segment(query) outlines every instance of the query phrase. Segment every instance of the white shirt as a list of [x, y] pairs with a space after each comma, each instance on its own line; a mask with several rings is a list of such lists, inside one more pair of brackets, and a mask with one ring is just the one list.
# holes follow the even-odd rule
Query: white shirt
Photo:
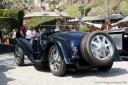
[[55, 29], [56, 27], [55, 31], [60, 31], [60, 26], [59, 28], [60, 24], [58, 23], [56, 23], [56, 25]]
[[16, 37], [16, 31], [13, 31], [12, 38], [13, 39], [17, 38]]
[[33, 38], [32, 37], [32, 31], [31, 30], [27, 30], [26, 34], [26, 38], [29, 39]]

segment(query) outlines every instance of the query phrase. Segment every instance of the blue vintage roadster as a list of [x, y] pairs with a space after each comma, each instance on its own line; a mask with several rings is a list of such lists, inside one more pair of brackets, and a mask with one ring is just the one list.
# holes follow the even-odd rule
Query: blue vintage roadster
[[38, 38], [38, 39], [33, 41], [33, 44], [30, 44], [26, 39], [22, 38], [20, 38], [16, 39], [16, 44], [14, 54], [15, 58], [15, 62], [16, 62], [18, 66], [20, 66], [24, 65], [24, 55], [27, 55], [28, 59], [34, 63], [35, 68], [39, 69], [40, 68], [45, 68], [45, 66], [48, 62], [48, 64], [53, 75], [58, 76], [63, 76], [66, 72], [67, 68], [71, 67], [69, 66], [74, 66], [77, 68], [85, 67], [88, 68], [96, 68], [100, 71], [106, 71], [110, 70], [113, 64], [113, 58], [115, 55], [115, 51], [116, 51], [114, 42], [110, 36], [106, 33], [99, 31], [94, 32], [90, 33], [74, 32], [58, 32], [51, 31], [47, 32], [43, 32]]

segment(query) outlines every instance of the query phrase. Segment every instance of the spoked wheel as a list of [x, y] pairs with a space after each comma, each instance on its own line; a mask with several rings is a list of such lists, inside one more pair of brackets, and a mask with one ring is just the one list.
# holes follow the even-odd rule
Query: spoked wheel
[[111, 42], [106, 36], [102, 35], [96, 35], [92, 40], [90, 45], [91, 49], [92, 52], [95, 57], [100, 60], [105, 60], [113, 56], [113, 48]]
[[97, 31], [90, 33], [84, 36], [84, 37], [81, 43], [81, 52], [83, 57], [87, 62], [89, 64], [93, 66], [99, 66], [97, 67], [101, 66], [99, 67], [104, 66], [111, 66], [113, 62], [113, 58], [115, 55], [115, 50], [116, 52], [115, 48], [116, 48], [113, 40], [108, 34], [100, 31]]
[[24, 52], [22, 48], [20, 46], [16, 45], [14, 52], [14, 56], [16, 64], [19, 66], [23, 66], [24, 64]]
[[56, 46], [52, 46], [54, 47], [51, 47], [49, 54], [49, 65], [50, 69], [53, 74], [53, 75], [58, 76], [63, 76], [65, 74], [66, 70], [66, 63], [65, 65], [64, 61], [61, 56], [57, 47]]

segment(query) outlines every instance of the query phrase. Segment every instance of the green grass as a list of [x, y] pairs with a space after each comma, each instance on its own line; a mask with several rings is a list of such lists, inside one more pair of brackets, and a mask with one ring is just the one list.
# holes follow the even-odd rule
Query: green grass
[[42, 23], [55, 19], [55, 17], [34, 17], [36, 18], [32, 18], [28, 20], [26, 20], [27, 27], [28, 26], [36, 26]]
[[81, 14], [79, 10], [79, 6], [82, 6], [79, 4], [76, 4], [68, 6], [66, 10], [64, 11], [67, 12], [70, 16], [75, 17], [79, 17]]
[[85, 27], [82, 27], [78, 30], [81, 32], [90, 32], [90, 29]]

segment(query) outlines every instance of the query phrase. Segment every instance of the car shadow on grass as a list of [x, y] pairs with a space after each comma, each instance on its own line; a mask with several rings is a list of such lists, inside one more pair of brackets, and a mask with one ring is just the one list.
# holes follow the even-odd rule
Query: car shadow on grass
[[113, 68], [107, 72], [101, 72], [95, 69], [90, 69], [80, 70], [73, 72], [69, 71], [66, 76], [72, 76], [74, 78], [78, 78], [91, 76], [102, 77], [111, 77], [123, 75], [128, 74], [128, 71], [126, 69], [118, 68]]
[[9, 67], [4, 65], [0, 65], [0, 85], [8, 85], [9, 80], [10, 81], [14, 81], [16, 79], [10, 78], [8, 78], [5, 73], [6, 72], [12, 69], [16, 69], [13, 67]]

